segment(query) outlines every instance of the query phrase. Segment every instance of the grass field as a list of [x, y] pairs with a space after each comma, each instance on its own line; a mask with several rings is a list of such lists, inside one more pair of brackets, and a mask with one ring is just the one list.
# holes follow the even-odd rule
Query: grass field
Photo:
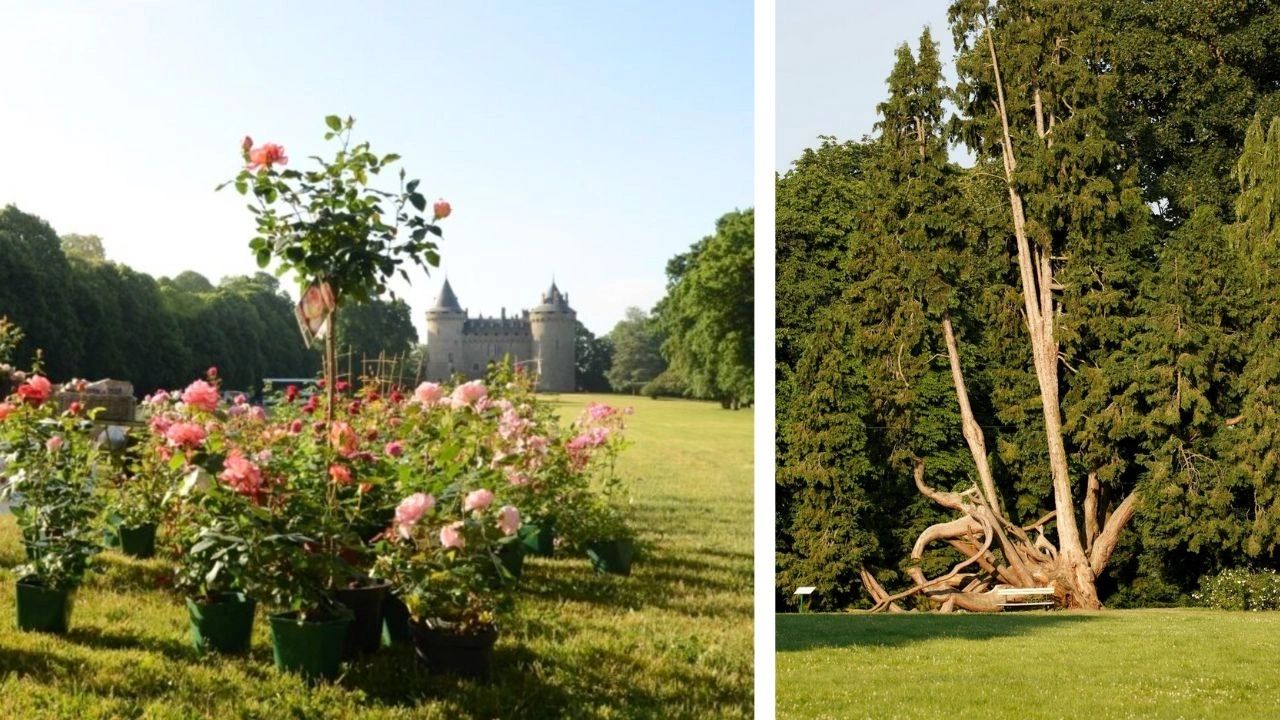
[[416, 670], [410, 650], [388, 650], [351, 666], [337, 683], [310, 688], [296, 678], [274, 671], [265, 620], [260, 609], [252, 652], [245, 658], [200, 658], [189, 648], [186, 612], [179, 599], [154, 589], [159, 563], [105, 555], [106, 572], [91, 578], [78, 595], [67, 637], [19, 633], [13, 625], [13, 573], [22, 553], [11, 516], [0, 521], [0, 718], [488, 718], [497, 717], [644, 718], [735, 718], [752, 712], [752, 414], [748, 411], [730, 412], [708, 403], [568, 395], [556, 399], [565, 414], [574, 417], [590, 399], [636, 406], [629, 435], [635, 443], [620, 460], [620, 472], [634, 480], [638, 527], [650, 553], [639, 560], [631, 578], [593, 575], [585, 558], [529, 559], [516, 612], [504, 625], [496, 653], [495, 681], [490, 684], [427, 676]]
[[877, 720], [928, 718], [1003, 720], [1164, 718], [1249, 720], [1280, 717], [1280, 675], [1275, 664], [1280, 652], [1280, 613], [1250, 613], [1189, 609], [1110, 611], [1095, 613], [1038, 612], [997, 615], [778, 615], [777, 620], [777, 717], [782, 718], [873, 718]]

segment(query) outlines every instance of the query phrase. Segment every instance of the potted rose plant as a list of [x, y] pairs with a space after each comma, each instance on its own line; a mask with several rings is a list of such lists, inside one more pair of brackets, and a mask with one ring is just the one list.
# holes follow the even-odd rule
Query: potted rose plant
[[572, 523], [566, 528], [569, 541], [587, 554], [596, 571], [629, 576], [636, 549], [635, 536], [628, 522], [630, 500], [622, 480], [616, 471], [616, 459], [627, 444], [623, 434], [629, 409], [620, 409], [598, 403], [590, 403], [570, 429], [570, 435], [561, 443], [567, 463], [565, 473], [579, 481], [566, 484], [565, 494], [575, 498], [572, 503], [578, 510], [571, 519]]
[[485, 488], [466, 489], [464, 484], [454, 483], [437, 497], [420, 491], [404, 498], [397, 508], [396, 519], [387, 541], [381, 544], [375, 566], [379, 575], [391, 579], [409, 614], [409, 627], [417, 658], [428, 670], [482, 678], [491, 675], [493, 650], [498, 634], [498, 617], [507, 605], [511, 584], [500, 559], [503, 546], [515, 542], [521, 519], [518, 509], [510, 505], [499, 505], [493, 492]]
[[0, 404], [0, 454], [5, 458], [0, 500], [9, 502], [27, 546], [29, 562], [17, 568], [17, 624], [20, 629], [62, 633], [68, 628], [74, 594], [100, 548], [94, 536], [99, 511], [94, 489], [100, 459], [91, 421], [74, 405], [61, 414], [49, 400], [53, 385], [39, 373], [26, 377], [14, 395]]
[[139, 558], [151, 558], [155, 552], [157, 527], [166, 511], [166, 499], [170, 490], [166, 473], [156, 471], [150, 464], [142, 451], [141, 442], [126, 430], [118, 447], [105, 447], [110, 474], [106, 487], [106, 527], [108, 544], [119, 547], [125, 554]]
[[[229, 182], [239, 193], [253, 196], [257, 234], [249, 243], [261, 268], [276, 262], [278, 274], [294, 271], [303, 298], [298, 313], [305, 339], [324, 338], [324, 435], [332, 440], [324, 452], [278, 454], [294, 463], [281, 478], [282, 528], [267, 537], [265, 549], [281, 572], [273, 577], [272, 600], [288, 605], [292, 617], [276, 616], [271, 621], [277, 641], [302, 633], [308, 623], [338, 624], [350, 614], [337, 596], [337, 589], [358, 590], [364, 545], [358, 529], [365, 512], [359, 511], [361, 490], [373, 483], [354, 481], [352, 461], [359, 450], [348, 453], [332, 439], [350, 430], [350, 423], [339, 419], [337, 364], [334, 331], [342, 304], [367, 301], [386, 292], [389, 279], [397, 273], [408, 279], [402, 264], [411, 263], [426, 270], [439, 264], [437, 245], [429, 236], [443, 234], [436, 222], [450, 215], [449, 203], [436, 201], [428, 221], [424, 196], [401, 168], [397, 191], [384, 191], [369, 184], [398, 160], [397, 154], [375, 155], [368, 142], [352, 143], [353, 118], [326, 117], [326, 138], [341, 145], [330, 161], [317, 157], [317, 166], [309, 170], [284, 169], [289, 162], [283, 147], [270, 143], [257, 146], [247, 136], [241, 146], [245, 167]], [[367, 615], [381, 606], [376, 586], [371, 601], [344, 592], [344, 598]], [[322, 675], [337, 668], [324, 666]]]

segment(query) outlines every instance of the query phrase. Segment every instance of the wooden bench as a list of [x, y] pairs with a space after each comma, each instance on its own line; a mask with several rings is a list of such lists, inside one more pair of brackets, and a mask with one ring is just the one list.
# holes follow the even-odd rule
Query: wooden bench
[[[995, 591], [998, 599], [998, 604], [1003, 608], [1027, 608], [1036, 607], [1047, 608], [1055, 606], [1056, 602], [1053, 598], [1054, 591], [1053, 587], [1041, 587], [1037, 588], [1000, 588]], [[1044, 598], [1027, 600], [1028, 597], [1033, 598]], [[1017, 598], [1016, 602], [1010, 600]]]

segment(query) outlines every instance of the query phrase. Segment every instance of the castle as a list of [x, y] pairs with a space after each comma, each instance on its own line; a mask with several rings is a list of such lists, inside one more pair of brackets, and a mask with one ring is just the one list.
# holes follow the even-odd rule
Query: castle
[[571, 392], [576, 390], [576, 313], [569, 305], [568, 296], [560, 291], [553, 281], [549, 290], [542, 295], [540, 304], [516, 317], [507, 317], [505, 307], [498, 318], [469, 318], [446, 278], [434, 305], [426, 311], [427, 335], [427, 380], [444, 381], [458, 373], [472, 379], [483, 377], [489, 363], [508, 357], [519, 367], [538, 373], [538, 390], [554, 392]]

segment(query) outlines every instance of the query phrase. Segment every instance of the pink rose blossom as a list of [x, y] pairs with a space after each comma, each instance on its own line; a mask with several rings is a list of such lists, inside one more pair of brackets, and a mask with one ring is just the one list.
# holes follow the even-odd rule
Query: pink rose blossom
[[425, 513], [429, 512], [435, 505], [435, 500], [433, 496], [419, 492], [409, 496], [398, 504], [395, 511], [395, 522], [398, 527], [399, 534], [403, 537], [407, 538], [411, 529]]
[[0, 421], [2, 421], [12, 413], [16, 409], [15, 406], [9, 403], [0, 403]]
[[170, 398], [169, 393], [162, 389], [145, 399], [145, 404], [156, 405], [161, 405], [169, 402]]
[[249, 417], [254, 420], [259, 422], [263, 422], [267, 420], [265, 409], [261, 406], [253, 406], [249, 413]]
[[430, 408], [439, 402], [443, 396], [443, 389], [438, 383], [424, 382], [417, 387], [414, 392], [414, 399], [425, 407]]
[[202, 445], [207, 436], [207, 432], [203, 426], [197, 423], [187, 422], [177, 422], [169, 426], [165, 433], [166, 438], [172, 446], [194, 448]]
[[344, 465], [334, 464], [329, 467], [329, 474], [333, 482], [343, 485], [351, 484], [352, 476], [350, 470]]
[[459, 521], [443, 527], [440, 531], [440, 540], [443, 547], [448, 548], [461, 549], [466, 545], [461, 530], [463, 526], [463, 522]]
[[514, 506], [508, 505], [504, 505], [499, 511], [498, 527], [508, 536], [515, 534], [519, 529], [521, 525], [521, 517], [519, 511]]
[[470, 512], [474, 510], [481, 511], [487, 508], [494, 501], [494, 494], [490, 491], [486, 489], [478, 489], [467, 494], [464, 501], [464, 511]]
[[260, 469], [243, 455], [240, 450], [234, 449], [224, 461], [224, 470], [219, 476], [220, 480], [237, 492], [245, 495], [256, 496], [262, 489], [262, 477]]
[[64, 444], [64, 439], [60, 436], [55, 436], [46, 441], [46, 449], [51, 453], [56, 453], [60, 451]]
[[458, 408], [474, 406], [476, 403], [487, 396], [487, 389], [482, 380], [474, 380], [462, 384], [456, 387], [451, 396], [451, 403], [454, 408]]
[[519, 487], [529, 484], [532, 480], [525, 474], [510, 469], [507, 474], [507, 479], [510, 485]]
[[447, 218], [451, 213], [451, 204], [443, 199], [438, 199], [433, 205], [433, 222]]
[[182, 393], [182, 401], [188, 405], [209, 412], [215, 410], [219, 401], [219, 394], [216, 388], [203, 380], [197, 380], [190, 384]]
[[402, 442], [398, 440], [386, 443], [385, 450], [386, 454], [392, 457], [401, 457], [404, 452], [404, 446]]
[[52, 384], [48, 379], [40, 375], [33, 375], [22, 385], [17, 388], [17, 393], [27, 404], [40, 405], [49, 398], [52, 392]]
[[358, 438], [349, 424], [344, 422], [335, 422], [330, 429], [329, 437], [331, 445], [342, 455], [349, 457], [355, 454], [358, 450]]

